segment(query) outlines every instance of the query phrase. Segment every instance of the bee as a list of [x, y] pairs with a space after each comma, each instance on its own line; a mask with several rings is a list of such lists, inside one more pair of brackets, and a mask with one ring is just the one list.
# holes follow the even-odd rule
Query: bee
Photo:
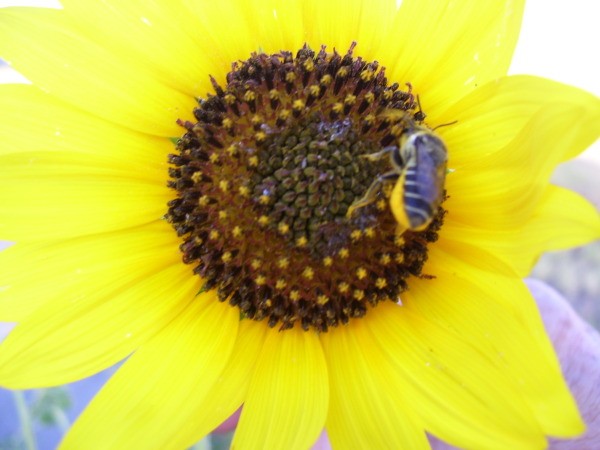
[[363, 156], [372, 161], [377, 161], [387, 154], [390, 160], [391, 170], [376, 178], [363, 196], [349, 207], [346, 216], [350, 218], [355, 211], [372, 203], [383, 186], [395, 182], [389, 201], [391, 209], [402, 230], [422, 231], [431, 223], [443, 199], [445, 179], [447, 170], [447, 150], [442, 140], [430, 129], [418, 124], [411, 118], [405, 118], [406, 125], [400, 137], [398, 145], [389, 146], [378, 152]]

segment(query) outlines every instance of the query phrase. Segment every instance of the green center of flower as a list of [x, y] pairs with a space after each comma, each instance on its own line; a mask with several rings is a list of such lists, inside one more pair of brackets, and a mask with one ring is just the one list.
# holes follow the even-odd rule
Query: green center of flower
[[220, 300], [238, 307], [246, 318], [268, 321], [269, 325], [287, 329], [297, 322], [304, 328], [322, 331], [365, 315], [369, 308], [384, 300], [397, 301], [410, 276], [419, 276], [427, 256], [427, 244], [436, 240], [445, 210], [438, 208], [423, 231], [402, 229], [390, 210], [388, 198], [399, 176], [391, 158], [378, 156], [389, 153], [400, 159], [399, 138], [406, 133], [406, 123], [419, 123], [424, 119], [409, 88], [403, 92], [398, 84], [388, 85], [382, 67], [352, 56], [354, 44], [344, 56], [326, 52], [324, 47], [317, 53], [304, 46], [294, 58], [292, 53], [254, 54], [246, 61], [234, 64], [224, 89], [212, 79], [215, 93], [202, 100], [194, 112], [197, 123], [179, 121], [187, 131], [178, 142], [176, 154], [170, 155], [170, 185], [178, 194], [169, 204], [167, 217], [182, 240], [183, 262], [195, 265], [194, 272], [204, 279], [204, 290], [216, 289]]

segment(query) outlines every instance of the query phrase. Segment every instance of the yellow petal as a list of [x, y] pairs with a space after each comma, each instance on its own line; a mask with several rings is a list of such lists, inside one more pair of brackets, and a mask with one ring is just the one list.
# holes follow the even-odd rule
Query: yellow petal
[[209, 391], [203, 399], [196, 398], [196, 407], [190, 414], [190, 420], [193, 425], [194, 433], [183, 433], [172, 436], [171, 445], [175, 448], [188, 448], [223, 422], [237, 410], [245, 399], [256, 362], [261, 352], [267, 329], [264, 323], [260, 323], [252, 320], [241, 320], [239, 328], [238, 336], [227, 364]]
[[[345, 54], [353, 41], [357, 42], [356, 54], [368, 60], [375, 60], [384, 61], [383, 55], [386, 47], [390, 45], [390, 41], [385, 40], [385, 34], [392, 26], [392, 22], [397, 13], [396, 2], [388, 0], [380, 0], [369, 2], [365, 2], [361, 0], [339, 0], [327, 1], [311, 0], [303, 2], [304, 10], [304, 21], [306, 33], [306, 39], [313, 49], [318, 50], [321, 45], [326, 45], [328, 51], [333, 51], [334, 47], [340, 54]], [[400, 42], [394, 42], [393, 46], [399, 46]]]
[[[485, 370], [490, 371], [485, 377], [498, 386], [505, 385], [501, 390], [511, 403], [519, 406], [521, 413], [532, 416], [520, 418], [536, 431], [530, 420], [534, 417], [545, 434], [564, 437], [576, 435], [584, 429], [575, 404], [562, 378], [559, 365], [545, 331], [535, 304], [523, 282], [519, 278], [492, 274], [475, 266], [462, 262], [459, 255], [445, 249], [445, 242], [441, 240], [430, 248], [429, 259], [424, 271], [435, 274], [434, 280], [411, 279], [410, 290], [402, 296], [406, 307], [448, 334], [452, 334], [482, 356], [479, 361], [475, 356], [471, 357], [474, 361], [484, 363]], [[450, 337], [446, 336], [442, 340], [450, 346]], [[465, 365], [468, 359], [465, 352]], [[523, 400], [529, 408], [523, 406]]]
[[524, 0], [507, 0], [482, 3], [476, 0], [457, 1], [445, 0], [404, 0], [386, 41], [388, 49], [381, 61], [387, 68], [388, 79], [402, 83], [411, 82], [419, 95], [424, 109], [434, 123], [438, 123], [438, 114], [447, 107], [449, 99], [458, 99], [489, 81], [506, 74], [518, 36], [524, 7]]
[[168, 203], [173, 197], [173, 191], [166, 186], [167, 172], [163, 178], [149, 168], [145, 175], [138, 175], [118, 167], [114, 170], [95, 167], [93, 158], [54, 153], [44, 154], [17, 154], [0, 157], [0, 204], [11, 212], [0, 217], [0, 234], [3, 238], [16, 241], [22, 240], [33, 241], [53, 240], [104, 232], [132, 227], [158, 220], [166, 213]]
[[71, 302], [51, 301], [38, 309], [14, 329], [0, 347], [0, 385], [17, 389], [54, 386], [82, 379], [113, 365], [124, 358], [167, 325], [192, 301], [199, 288], [198, 280], [192, 276], [190, 269], [180, 262], [155, 273], [137, 273], [137, 277], [125, 284], [127, 273], [118, 278], [123, 286], [108, 282], [108, 287], [88, 286], [88, 295], [79, 290], [80, 299]]
[[160, 271], [174, 264], [181, 264], [181, 255], [178, 250], [179, 240], [168, 223], [160, 221], [149, 225], [111, 233], [73, 239], [66, 241], [25, 244], [18, 243], [0, 253], [0, 320], [20, 322], [45, 303], [56, 303], [62, 307], [95, 299], [95, 295], [106, 296], [107, 292], [97, 293], [101, 289], [117, 290], [129, 288], [149, 274]]
[[[365, 326], [366, 320], [353, 320], [347, 325], [323, 333], [321, 337], [329, 371], [331, 397], [326, 427], [329, 438], [334, 448], [387, 448], [430, 449], [424, 430], [423, 423], [416, 415], [404, 388], [401, 390], [380, 376], [382, 366], [372, 364], [376, 359], [372, 353], [378, 349], [371, 339]], [[368, 314], [379, 312], [374, 310]]]
[[587, 110], [580, 105], [564, 104], [551, 104], [538, 111], [524, 128], [503, 148], [493, 153], [477, 158], [465, 159], [454, 167], [452, 160], [449, 166], [455, 170], [447, 178], [447, 189], [450, 197], [445, 205], [452, 220], [473, 226], [494, 230], [522, 227], [533, 214], [546, 189], [551, 173], [559, 163], [579, 153], [594, 141], [598, 135], [600, 119], [600, 101], [596, 103], [597, 109]]
[[215, 66], [220, 68], [219, 72], [224, 80], [224, 75], [231, 70], [231, 63], [240, 60], [244, 60], [249, 57], [251, 52], [259, 52], [259, 44], [254, 37], [254, 31], [260, 27], [255, 23], [250, 23], [244, 13], [252, 6], [239, 0], [227, 0], [215, 2], [199, 2], [195, 0], [181, 0], [183, 7], [187, 9], [192, 16], [198, 30], [202, 30], [201, 39], [205, 42], [200, 49], [206, 48], [207, 53]]
[[268, 53], [276, 53], [282, 50], [295, 51], [301, 48], [307, 41], [307, 27], [311, 27], [310, 21], [305, 24], [304, 11], [309, 2], [278, 0], [236, 0], [239, 7], [247, 22], [251, 24], [262, 24], [259, 27], [255, 27], [249, 39], [254, 47], [262, 49]]
[[217, 380], [230, 357], [236, 339], [240, 313], [228, 305], [217, 301], [215, 292], [210, 292], [199, 296], [176, 318], [152, 339], [147, 342], [129, 358], [88, 406], [68, 433], [61, 446], [62, 449], [74, 449], [89, 448], [90, 444], [100, 442], [107, 448], [175, 449], [173, 438], [178, 435], [195, 435], [195, 424], [191, 412], [197, 409], [198, 401], [204, 397]]
[[[520, 75], [500, 78], [481, 86], [463, 98], [455, 98], [456, 103], [447, 105], [441, 123], [457, 121], [456, 124], [438, 129], [438, 133], [442, 135], [450, 151], [450, 167], [458, 169], [472, 165], [484, 166], [489, 164], [488, 158], [496, 152], [503, 150], [532, 119], [538, 113], [553, 105], [558, 105], [557, 115], [562, 116], [561, 108], [573, 109], [577, 112], [569, 117], [564, 117], [564, 126], [577, 129], [583, 138], [581, 144], [571, 147], [566, 145], [552, 146], [557, 155], [554, 163], [574, 157], [586, 147], [599, 133], [600, 111], [600, 101], [593, 95], [577, 88], [539, 77]], [[549, 151], [538, 144], [520, 151], [545, 154]]]
[[173, 144], [168, 139], [154, 137], [141, 133], [132, 131], [77, 109], [55, 98], [32, 85], [22, 84], [0, 84], [0, 108], [3, 112], [3, 119], [0, 123], [0, 139], [2, 143], [0, 155], [24, 152], [60, 152], [95, 156], [94, 165], [101, 160], [123, 168], [129, 168], [132, 174], [147, 171], [153, 169], [166, 171], [167, 154], [173, 150]]
[[76, 30], [76, 26], [62, 10], [5, 8], [0, 14], [3, 26], [0, 30], [0, 54], [14, 67], [40, 88], [72, 105], [115, 123], [150, 134], [162, 136], [177, 136], [182, 132], [175, 122], [178, 118], [189, 119], [196, 103], [193, 98], [165, 85], [149, 74], [133, 59], [127, 59], [104, 48], [101, 43], [92, 42], [84, 37]]
[[324, 425], [327, 412], [329, 392], [327, 369], [320, 342], [316, 334], [311, 331], [305, 332], [298, 327], [283, 332], [273, 329], [269, 330], [252, 378], [238, 427], [231, 446], [243, 449], [261, 449], [265, 448], [299, 450], [307, 449], [318, 437]]
[[[447, 220], [444, 226], [444, 234], [456, 243], [453, 247], [458, 251], [474, 247], [479, 249], [479, 255], [483, 252], [493, 255], [503, 261], [505, 265], [510, 266], [516, 275], [522, 277], [527, 276], [536, 260], [544, 251], [565, 249], [586, 244], [600, 237], [600, 215], [593, 205], [576, 193], [566, 189], [550, 185], [546, 190], [537, 208], [530, 219], [519, 229], [508, 229], [493, 231], [477, 228]], [[473, 251], [468, 250], [467, 255], [473, 255]]]
[[389, 389], [401, 389], [406, 398], [405, 407], [410, 409], [419, 416], [426, 429], [452, 444], [472, 448], [514, 448], [524, 449], [544, 447], [545, 439], [531, 412], [508, 377], [492, 362], [495, 355], [486, 353], [477, 348], [477, 344], [433, 322], [408, 308], [387, 303], [379, 306], [365, 321], [372, 336], [365, 339], [372, 355], [372, 362], [382, 369], [382, 375], [391, 376]]
[[204, 95], [209, 89], [209, 74], [215, 75], [211, 55], [205, 51], [207, 46], [197, 22], [185, 7], [177, 1], [159, 3], [137, 0], [122, 2], [109, 0], [100, 2], [83, 2], [75, 0], [66, 0], [61, 2], [66, 12], [77, 25], [78, 31], [111, 52], [126, 60], [135, 61], [140, 70], [151, 75], [168, 86], [192, 96]]

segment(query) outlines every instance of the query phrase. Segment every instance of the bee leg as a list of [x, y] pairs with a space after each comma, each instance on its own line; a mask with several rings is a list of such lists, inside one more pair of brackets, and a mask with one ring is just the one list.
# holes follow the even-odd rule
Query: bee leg
[[388, 146], [382, 149], [382, 150], [375, 153], [360, 155], [361, 158], [363, 158], [367, 159], [371, 161], [377, 161], [379, 160], [387, 154], [392, 151], [396, 150], [398, 148], [395, 146]]
[[375, 179], [369, 187], [364, 195], [358, 200], [352, 203], [348, 209], [346, 215], [347, 218], [350, 218], [355, 211], [368, 205], [375, 201], [378, 192], [383, 184], [390, 181], [396, 180], [399, 176], [398, 171], [391, 171], [382, 175]]

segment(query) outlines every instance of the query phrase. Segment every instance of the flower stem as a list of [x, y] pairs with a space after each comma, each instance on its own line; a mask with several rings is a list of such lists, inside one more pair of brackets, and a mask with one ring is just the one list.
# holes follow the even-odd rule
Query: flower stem
[[21, 426], [21, 433], [27, 450], [36, 450], [37, 448], [31, 418], [24, 397], [23, 391], [13, 390], [13, 395]]

